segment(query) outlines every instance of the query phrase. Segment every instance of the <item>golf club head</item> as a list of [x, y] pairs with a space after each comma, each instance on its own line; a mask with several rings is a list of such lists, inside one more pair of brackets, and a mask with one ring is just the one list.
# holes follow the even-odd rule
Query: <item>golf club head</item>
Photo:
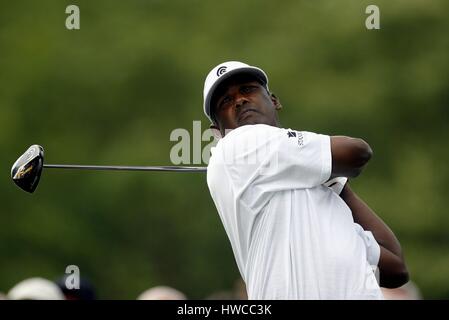
[[39, 182], [43, 166], [44, 160], [44, 151], [41, 145], [31, 145], [28, 149], [23, 155], [19, 157], [12, 167], [11, 172], [11, 177], [17, 186], [26, 191], [30, 193], [34, 192]]

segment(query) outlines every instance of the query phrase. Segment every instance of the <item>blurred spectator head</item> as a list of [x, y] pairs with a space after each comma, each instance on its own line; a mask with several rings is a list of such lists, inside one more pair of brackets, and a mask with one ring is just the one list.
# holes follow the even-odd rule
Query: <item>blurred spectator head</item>
[[13, 300], [65, 300], [64, 295], [57, 285], [53, 282], [49, 280], [42, 278], [35, 277], [24, 280], [15, 285], [7, 294], [8, 299]]
[[4, 293], [0, 292], [0, 300], [7, 300], [8, 299], [6, 295]]
[[236, 300], [236, 298], [233, 292], [232, 291], [222, 290], [221, 291], [217, 291], [212, 293], [205, 298], [207, 300]]
[[238, 278], [240, 279], [237, 279], [234, 285], [234, 294], [236, 299], [239, 300], [248, 300], [246, 285], [242, 278]]
[[140, 294], [137, 298], [137, 300], [185, 300], [187, 299], [185, 295], [181, 292], [173, 288], [166, 286], [157, 286], [147, 290]]
[[246, 289], [246, 286], [241, 277], [234, 282], [233, 289], [231, 290], [223, 290], [214, 292], [206, 297], [205, 299], [208, 300], [248, 300]]
[[420, 291], [416, 284], [411, 281], [409, 281], [409, 282], [402, 286], [398, 288], [391, 289], [385, 288], [381, 288], [383, 294], [385, 299], [388, 300], [421, 300], [422, 296]]
[[79, 289], [73, 288], [74, 289], [69, 289], [66, 284], [66, 280], [69, 275], [64, 275], [56, 281], [56, 283], [64, 295], [66, 300], [96, 300], [96, 293], [94, 288], [90, 281], [89, 282], [86, 278], [80, 277], [79, 284]]

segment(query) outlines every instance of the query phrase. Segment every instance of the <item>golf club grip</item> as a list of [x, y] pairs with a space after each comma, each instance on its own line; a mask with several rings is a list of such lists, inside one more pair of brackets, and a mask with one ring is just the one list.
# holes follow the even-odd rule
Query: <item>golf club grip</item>
[[51, 164], [44, 164], [43, 167], [46, 168], [71, 169], [94, 170], [105, 170], [128, 171], [163, 171], [168, 172], [172, 171], [181, 172], [206, 172], [208, 167], [199, 167], [177, 166], [110, 166], [88, 165], [73, 165]]

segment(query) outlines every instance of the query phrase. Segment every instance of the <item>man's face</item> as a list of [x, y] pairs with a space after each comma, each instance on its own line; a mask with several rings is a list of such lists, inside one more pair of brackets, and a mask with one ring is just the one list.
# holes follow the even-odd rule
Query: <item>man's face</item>
[[256, 124], [265, 124], [275, 126], [279, 125], [277, 110], [281, 108], [279, 102], [275, 96], [270, 94], [263, 85], [252, 76], [243, 74], [233, 76], [226, 80], [216, 89], [211, 101], [211, 105], [213, 118], [223, 137], [226, 129], [234, 129], [243, 125]]

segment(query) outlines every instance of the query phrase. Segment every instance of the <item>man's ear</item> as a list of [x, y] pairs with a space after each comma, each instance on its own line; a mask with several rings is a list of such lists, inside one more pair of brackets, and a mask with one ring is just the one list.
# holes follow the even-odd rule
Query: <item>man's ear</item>
[[218, 127], [213, 124], [213, 122], [210, 126], [210, 130], [211, 130], [214, 136], [217, 140], [220, 140], [222, 137], [221, 133]]
[[273, 104], [274, 105], [276, 110], [280, 110], [282, 107], [281, 103], [277, 96], [273, 93], [271, 93], [270, 96], [271, 99]]

